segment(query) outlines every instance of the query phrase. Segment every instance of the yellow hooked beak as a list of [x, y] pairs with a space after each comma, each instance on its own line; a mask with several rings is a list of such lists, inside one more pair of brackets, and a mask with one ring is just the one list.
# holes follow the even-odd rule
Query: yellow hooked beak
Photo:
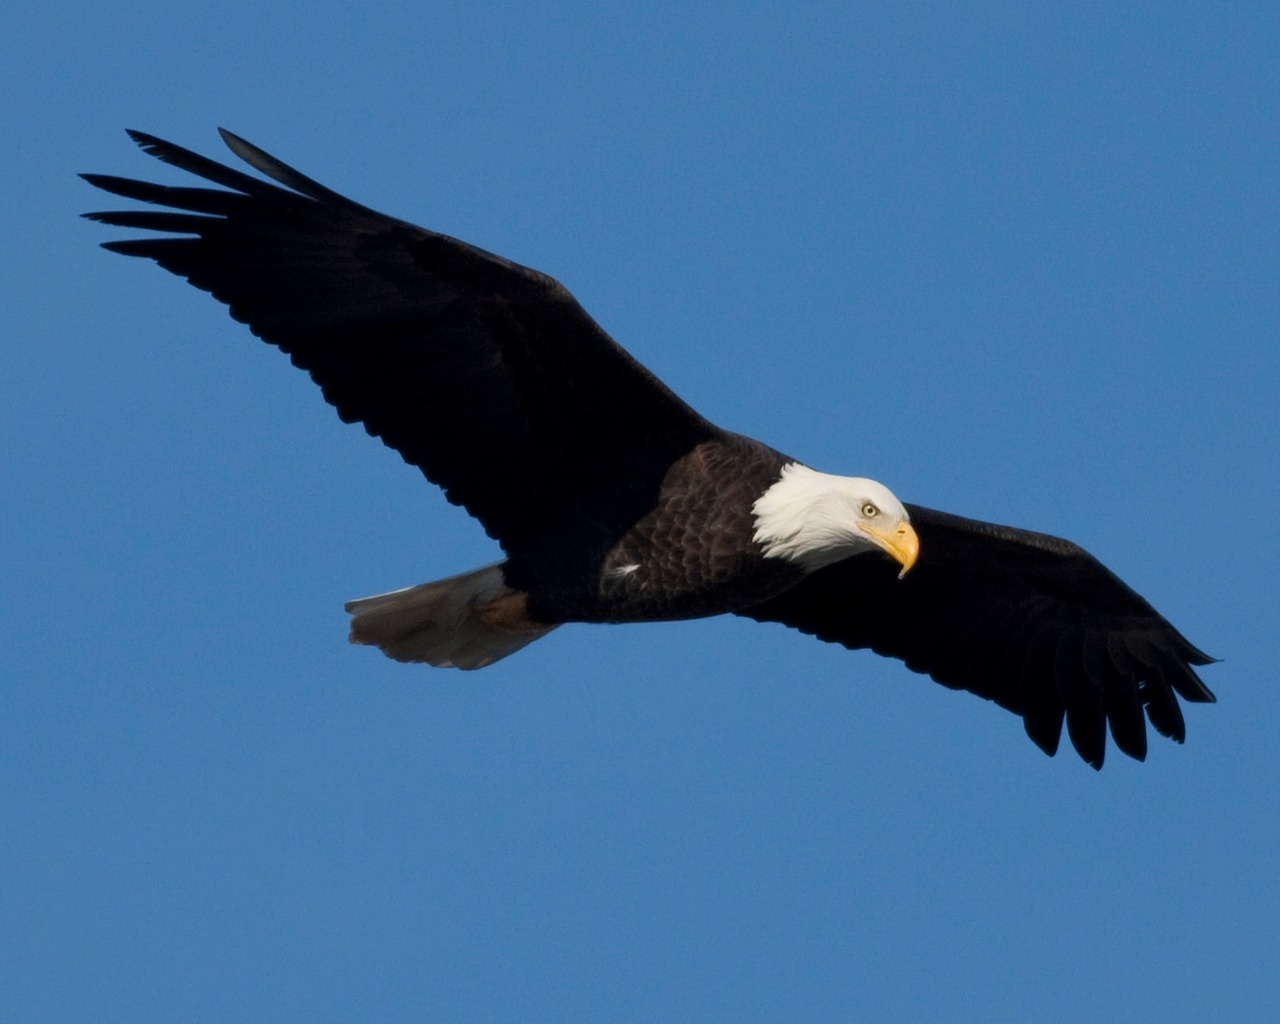
[[909, 523], [904, 522], [890, 529], [882, 529], [866, 523], [858, 523], [859, 528], [865, 533], [879, 546], [903, 566], [898, 578], [902, 579], [915, 563], [919, 554], [919, 540], [917, 534]]

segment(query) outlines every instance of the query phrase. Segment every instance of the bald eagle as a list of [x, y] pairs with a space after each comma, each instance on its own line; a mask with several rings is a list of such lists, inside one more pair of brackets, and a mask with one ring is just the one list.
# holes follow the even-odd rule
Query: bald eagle
[[611, 623], [685, 619], [728, 613], [786, 625], [828, 641], [889, 656], [951, 688], [969, 690], [1020, 715], [1030, 738], [1050, 756], [1058, 750], [1063, 721], [1081, 758], [1097, 769], [1103, 763], [1108, 725], [1117, 748], [1140, 761], [1147, 752], [1145, 718], [1160, 733], [1182, 743], [1186, 732], [1178, 700], [1214, 701], [1193, 668], [1213, 661], [1086, 551], [1062, 539], [904, 504], [877, 481], [824, 474], [767, 446], [709, 423], [610, 338], [557, 280], [461, 241], [381, 214], [338, 195], [225, 130], [227, 147], [274, 185], [142, 132], [128, 133], [146, 153], [221, 187], [170, 187], [95, 173], [82, 177], [107, 193], [168, 208], [86, 214], [104, 224], [169, 234], [104, 244], [112, 252], [151, 259], [227, 305], [231, 315], [307, 371], [345, 422], [359, 422], [473, 515], [502, 547], [506, 560], [461, 575], [350, 602], [352, 642], [375, 645], [394, 659], [469, 670], [491, 665], [566, 622]]

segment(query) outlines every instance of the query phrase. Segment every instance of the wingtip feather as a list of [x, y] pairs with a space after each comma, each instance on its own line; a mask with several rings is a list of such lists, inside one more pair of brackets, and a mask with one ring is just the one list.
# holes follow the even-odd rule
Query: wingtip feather
[[321, 184], [229, 130], [218, 128], [221, 138], [234, 155], [256, 170], [282, 185], [306, 197], [332, 205], [366, 213], [371, 212], [365, 207]]
[[126, 133], [135, 144], [151, 155], [163, 158], [160, 152], [170, 145], [160, 138], [149, 133], [134, 129], [126, 129]]

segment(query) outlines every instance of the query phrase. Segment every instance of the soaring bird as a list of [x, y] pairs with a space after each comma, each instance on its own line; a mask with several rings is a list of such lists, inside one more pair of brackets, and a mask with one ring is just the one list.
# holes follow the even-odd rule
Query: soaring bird
[[608, 336], [558, 281], [470, 244], [376, 212], [339, 195], [227, 131], [221, 132], [230, 151], [272, 181], [245, 174], [151, 135], [128, 133], [145, 152], [219, 187], [173, 187], [95, 173], [82, 177], [109, 193], [167, 209], [86, 213], [95, 222], [165, 234], [103, 244], [113, 252], [151, 259], [228, 306], [231, 315], [307, 371], [345, 422], [359, 422], [473, 515], [502, 547], [506, 560], [449, 578], [350, 602], [352, 642], [375, 645], [395, 660], [466, 669], [487, 667], [568, 622], [613, 623], [694, 618], [726, 613], [785, 624], [828, 641], [889, 656], [951, 688], [967, 690], [1021, 715], [1027, 735], [1048, 755], [1057, 752], [1064, 720], [1072, 743], [1088, 765], [1102, 767], [1108, 726], [1117, 748], [1140, 761], [1147, 752], [1146, 723], [1181, 743], [1186, 733], [1179, 701], [1214, 701], [1193, 668], [1211, 663], [1148, 603], [1084, 550], [1066, 540], [903, 503], [875, 480], [827, 474], [703, 418]]

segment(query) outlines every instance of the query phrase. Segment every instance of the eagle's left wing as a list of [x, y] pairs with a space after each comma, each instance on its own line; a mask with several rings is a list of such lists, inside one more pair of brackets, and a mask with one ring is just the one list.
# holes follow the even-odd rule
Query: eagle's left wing
[[762, 621], [777, 621], [825, 640], [891, 657], [951, 688], [968, 690], [1021, 715], [1029, 737], [1051, 756], [1058, 748], [1064, 715], [1071, 740], [1083, 759], [1096, 768], [1103, 764], [1107, 724], [1118, 749], [1141, 761], [1147, 750], [1144, 712], [1158, 732], [1182, 743], [1186, 730], [1176, 694], [1193, 703], [1215, 700], [1192, 668], [1212, 662], [1143, 599], [1085, 550], [1062, 539], [907, 505], [920, 541], [920, 556], [912, 571], [899, 581], [896, 564], [878, 555], [863, 555], [823, 568], [789, 591], [738, 613]]

